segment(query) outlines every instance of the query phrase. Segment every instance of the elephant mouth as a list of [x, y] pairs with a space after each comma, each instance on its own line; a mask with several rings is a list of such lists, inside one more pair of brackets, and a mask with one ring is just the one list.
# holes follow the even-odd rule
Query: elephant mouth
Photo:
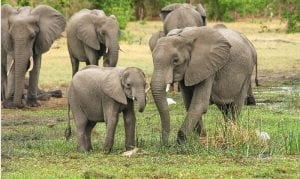
[[178, 82], [182, 80], [183, 80], [184, 76], [185, 75], [178, 74], [174, 74], [173, 82]]

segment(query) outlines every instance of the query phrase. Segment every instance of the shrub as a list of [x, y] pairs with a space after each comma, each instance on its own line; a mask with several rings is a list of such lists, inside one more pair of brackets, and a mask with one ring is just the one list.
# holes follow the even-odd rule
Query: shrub
[[300, 19], [300, 1], [298, 0], [280, 0], [282, 1], [286, 2], [285, 3], [286, 8], [285, 9], [282, 16], [282, 20], [287, 20], [287, 27], [286, 32], [289, 33], [296, 32], [300, 32], [300, 23], [299, 25]]
[[121, 29], [125, 29], [129, 20], [131, 20], [133, 16], [133, 9], [131, 5], [133, 1], [134, 0], [109, 0], [103, 1], [95, 0], [95, 2], [94, 3], [97, 8], [104, 10], [104, 12], [108, 15], [115, 15], [118, 21], [120, 28]]

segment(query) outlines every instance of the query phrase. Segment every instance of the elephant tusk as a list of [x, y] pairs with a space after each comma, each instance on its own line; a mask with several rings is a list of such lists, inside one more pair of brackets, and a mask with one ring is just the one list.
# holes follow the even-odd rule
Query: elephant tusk
[[28, 70], [29, 72], [32, 71], [34, 63], [33, 61], [33, 57], [31, 56], [29, 60], [30, 61], [30, 65]]
[[166, 92], [168, 92], [170, 88], [170, 84], [167, 84], [166, 88]]
[[7, 77], [9, 75], [10, 71], [11, 71], [15, 60], [13, 59], [11, 63], [7, 72]]
[[109, 50], [107, 47], [105, 53], [107, 54]]
[[151, 88], [149, 84], [149, 87], [145, 89], [145, 93], [147, 93], [150, 89]]
[[124, 53], [126, 52], [120, 48], [119, 49], [120, 51]]

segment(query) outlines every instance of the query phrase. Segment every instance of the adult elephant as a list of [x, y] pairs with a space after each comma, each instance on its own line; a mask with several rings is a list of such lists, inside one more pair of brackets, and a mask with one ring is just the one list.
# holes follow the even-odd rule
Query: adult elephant
[[200, 26], [204, 26], [207, 24], [206, 19], [206, 13], [204, 9], [200, 3], [195, 6], [188, 4], [173, 3], [161, 9], [160, 14], [161, 20], [163, 21], [163, 25], [164, 31], [160, 31], [153, 34], [149, 40], [149, 47], [152, 52], [154, 48], [158, 39], [168, 34], [171, 30], [176, 29], [181, 29], [187, 27]]
[[1, 50], [2, 55], [1, 64], [2, 67], [1, 72], [2, 75], [1, 80], [3, 83], [2, 93], [5, 97], [4, 102], [4, 107], [11, 108], [21, 108], [25, 106], [22, 102], [22, 95], [24, 87], [26, 70], [29, 70], [29, 88], [27, 94], [27, 105], [33, 107], [39, 106], [37, 99], [37, 94], [39, 74], [41, 66], [41, 58], [42, 54], [48, 51], [55, 39], [59, 38], [65, 27], [65, 19], [60, 13], [51, 7], [44, 5], [40, 5], [35, 8], [27, 7], [23, 7], [16, 9], [8, 5], [3, 5], [1, 8], [1, 39], [2, 37], [1, 45], [2, 49]]
[[78, 70], [79, 66], [79, 61], [86, 62], [87, 65], [98, 65], [98, 61], [103, 55], [103, 66], [110, 67], [115, 67], [118, 61], [119, 45], [118, 41], [120, 30], [116, 19], [113, 15], [108, 17], [102, 10], [92, 10], [84, 9], [73, 15], [69, 21], [67, 29], [67, 43], [72, 65], [72, 73], [73, 77]]
[[189, 4], [183, 4], [175, 3], [167, 6], [161, 9], [160, 16], [164, 24], [164, 33], [166, 34], [172, 30], [175, 29], [181, 29], [186, 27], [201, 26], [205, 26], [206, 24], [206, 13], [204, 9], [201, 4], [196, 5], [198, 6], [193, 6]]
[[[154, 33], [151, 37], [149, 41], [149, 46], [151, 51], [153, 50], [158, 39], [168, 34], [171, 30], [176, 29], [181, 29], [186, 27], [190, 27], [197, 26], [195, 27], [205, 26], [206, 24], [206, 13], [204, 9], [201, 4], [195, 5], [197, 6], [192, 6], [191, 4], [187, 4], [173, 3], [161, 9], [160, 14], [161, 19], [163, 22], [163, 32], [161, 31]], [[171, 84], [173, 89], [174, 88], [175, 84]]]
[[177, 141], [181, 145], [196, 127], [198, 131], [202, 131], [202, 116], [206, 113], [210, 103], [216, 104], [226, 116], [231, 111], [234, 121], [242, 106], [248, 90], [254, 65], [254, 54], [246, 38], [239, 33], [225, 28], [215, 29], [208, 27], [189, 27], [178, 31], [174, 35], [160, 38], [157, 43], [152, 53], [154, 66], [153, 76], [151, 82], [152, 94], [160, 115], [162, 126], [162, 139], [164, 144], [167, 144], [170, 130], [170, 116], [166, 98], [166, 85], [175, 82], [179, 82], [187, 114], [183, 123], [177, 134]]

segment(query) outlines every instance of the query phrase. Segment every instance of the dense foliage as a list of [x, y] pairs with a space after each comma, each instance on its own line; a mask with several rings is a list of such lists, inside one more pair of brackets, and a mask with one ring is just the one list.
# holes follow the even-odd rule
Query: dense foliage
[[114, 14], [118, 19], [121, 29], [125, 28], [129, 20], [140, 20], [158, 18], [159, 12], [161, 8], [168, 4], [175, 3], [191, 3], [193, 4], [202, 3], [207, 11], [208, 18], [213, 20], [222, 21], [234, 21], [242, 17], [250, 17], [253, 19], [257, 17], [263, 17], [271, 21], [273, 17], [278, 17], [283, 20], [287, 20], [287, 32], [300, 32], [300, 0], [59, 0], [55, 1], [49, 0], [3, 0], [1, 4], [7, 3], [18, 6], [30, 5], [35, 6], [39, 4], [48, 4], [62, 12], [67, 18], [75, 12], [83, 8], [97, 8], [102, 9], [109, 15]]

